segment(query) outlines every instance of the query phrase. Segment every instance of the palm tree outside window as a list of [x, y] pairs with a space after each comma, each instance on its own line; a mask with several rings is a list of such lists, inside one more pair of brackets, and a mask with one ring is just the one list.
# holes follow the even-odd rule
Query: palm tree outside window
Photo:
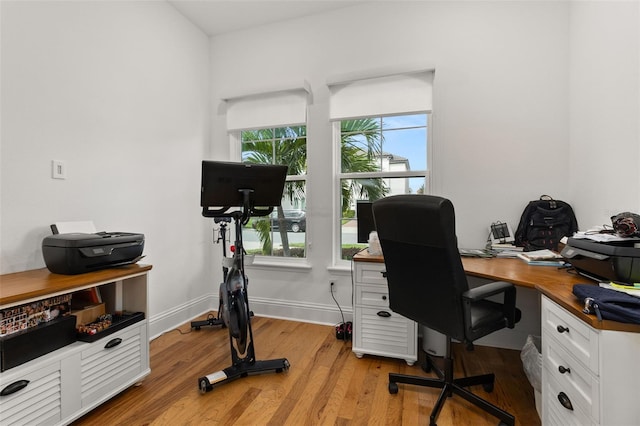
[[[349, 259], [365, 246], [356, 242], [356, 230], [355, 207], [358, 200], [376, 200], [388, 195], [400, 193], [425, 193], [428, 170], [427, 165], [427, 113], [343, 120], [339, 122], [339, 150], [340, 154], [339, 181], [340, 212], [335, 215], [340, 221], [339, 256], [343, 259]], [[241, 131], [242, 161], [263, 164], [284, 164], [288, 166], [288, 174], [281, 206], [277, 207], [270, 217], [254, 218], [247, 225], [244, 241], [248, 253], [280, 257], [306, 257], [306, 214], [307, 144], [306, 126], [288, 126], [284, 127]]]
[[[428, 131], [429, 113], [371, 117], [354, 120], [344, 120], [339, 122], [339, 136], [340, 162], [339, 170], [340, 218], [340, 237], [338, 253], [340, 259], [350, 260], [353, 255], [368, 245], [357, 242], [357, 226], [356, 211], [357, 201], [374, 201], [389, 195], [417, 193], [428, 193], [429, 160], [428, 155]], [[403, 226], [401, 218], [398, 219], [399, 226]]]

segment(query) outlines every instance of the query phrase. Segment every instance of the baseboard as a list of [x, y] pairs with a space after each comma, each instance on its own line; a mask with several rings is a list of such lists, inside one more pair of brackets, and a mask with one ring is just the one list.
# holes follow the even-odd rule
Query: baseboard
[[257, 315], [268, 317], [318, 324], [335, 325], [347, 321], [352, 321], [353, 313], [351, 306], [342, 308], [342, 314], [336, 305], [329, 305], [283, 300], [265, 299], [255, 298], [250, 301], [250, 309]]
[[211, 295], [206, 295], [175, 307], [173, 309], [151, 316], [148, 320], [150, 341], [169, 331], [201, 315], [214, 309], [213, 306], [217, 308], [218, 298]]
[[[293, 301], [261, 298], [254, 298], [249, 301], [251, 310], [255, 315], [288, 320], [312, 323], [331, 325], [353, 320], [352, 307], [342, 308], [342, 314], [337, 306]], [[175, 307], [171, 310], [149, 317], [149, 335], [151, 340], [207, 312], [217, 311], [219, 302], [217, 295], [210, 294]]]

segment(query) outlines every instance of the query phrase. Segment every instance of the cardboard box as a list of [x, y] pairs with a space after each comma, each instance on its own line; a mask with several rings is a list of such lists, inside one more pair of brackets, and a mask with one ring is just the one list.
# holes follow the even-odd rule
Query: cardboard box
[[79, 325], [83, 324], [85, 325], [96, 321], [97, 318], [105, 314], [105, 304], [103, 303], [85, 307], [84, 309], [71, 312], [71, 314], [76, 316], [76, 329]]

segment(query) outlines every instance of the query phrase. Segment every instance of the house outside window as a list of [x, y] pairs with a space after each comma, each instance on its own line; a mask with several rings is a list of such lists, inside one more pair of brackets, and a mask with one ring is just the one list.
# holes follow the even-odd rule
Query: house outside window
[[241, 147], [241, 158], [243, 162], [262, 164], [282, 164], [288, 166], [288, 175], [285, 184], [281, 206], [275, 207], [271, 216], [261, 217], [253, 217], [243, 229], [243, 242], [248, 254], [278, 257], [306, 258], [306, 230], [307, 226], [306, 207], [307, 140], [306, 126], [301, 125], [240, 131]]
[[[337, 139], [339, 156], [338, 188], [340, 213], [338, 259], [350, 260], [355, 253], [367, 247], [366, 242], [358, 242], [357, 233], [357, 206], [359, 201], [373, 201], [387, 196], [399, 194], [429, 194], [429, 169], [428, 141], [430, 114], [426, 113], [382, 116], [361, 118], [354, 120], [342, 120], [335, 123], [335, 134], [339, 135]], [[407, 226], [399, 216], [397, 226]]]

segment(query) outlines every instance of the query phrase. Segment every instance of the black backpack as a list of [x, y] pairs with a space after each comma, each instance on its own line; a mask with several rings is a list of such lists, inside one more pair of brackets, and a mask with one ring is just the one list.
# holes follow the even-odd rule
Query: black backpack
[[564, 201], [556, 200], [546, 195], [542, 195], [539, 200], [530, 201], [523, 212], [517, 229], [515, 233], [515, 245], [522, 247], [527, 251], [546, 249], [557, 251], [560, 239], [566, 236], [572, 236], [578, 229], [577, 220], [571, 206]]

